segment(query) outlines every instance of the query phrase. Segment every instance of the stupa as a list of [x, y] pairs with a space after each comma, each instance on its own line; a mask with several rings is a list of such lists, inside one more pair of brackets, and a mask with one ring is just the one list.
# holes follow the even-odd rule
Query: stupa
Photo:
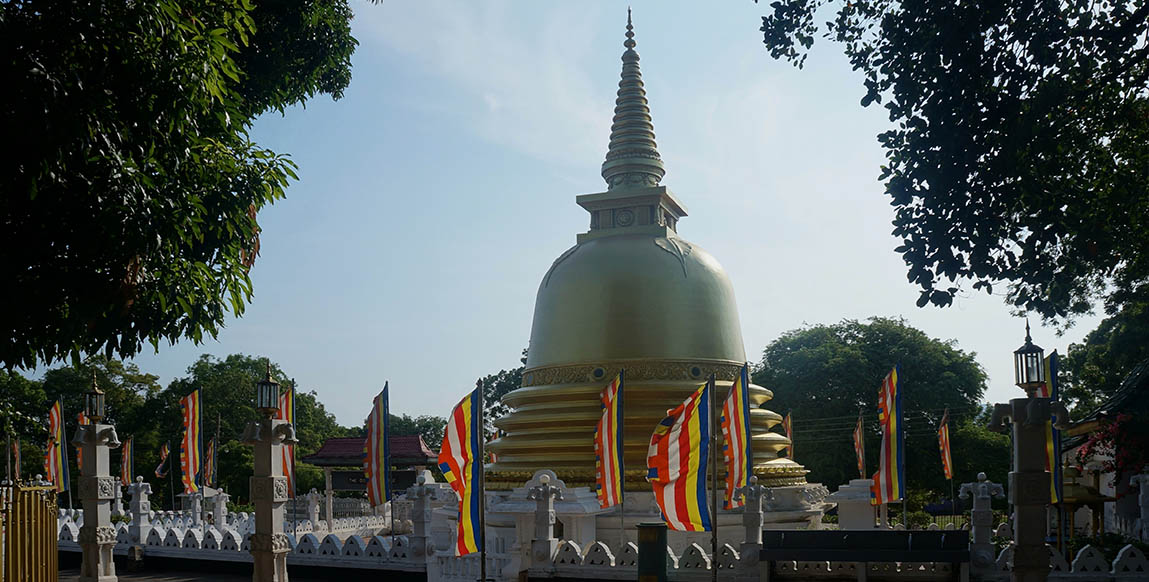
[[[589, 231], [577, 235], [576, 244], [556, 258], [539, 285], [522, 386], [502, 399], [513, 410], [494, 422], [504, 433], [487, 448], [497, 454], [497, 462], [487, 465], [487, 488], [498, 490], [519, 486], [538, 469], [551, 469], [570, 486], [594, 486], [593, 434], [600, 415], [599, 391], [621, 370], [625, 370], [625, 470], [627, 491], [651, 491], [645, 480], [647, 447], [655, 425], [712, 374], [716, 374], [721, 399], [746, 359], [733, 287], [716, 258], [678, 234], [679, 223], [687, 214], [686, 206], [661, 182], [666, 171], [657, 146], [629, 13], [621, 74], [607, 154], [601, 172], [607, 191], [577, 196], [576, 202], [590, 214]], [[774, 396], [769, 389], [751, 386], [754, 470], [763, 484], [777, 487], [805, 485], [805, 468], [778, 453], [790, 444], [786, 436], [770, 430], [782, 420], [779, 414], [760, 407]]]

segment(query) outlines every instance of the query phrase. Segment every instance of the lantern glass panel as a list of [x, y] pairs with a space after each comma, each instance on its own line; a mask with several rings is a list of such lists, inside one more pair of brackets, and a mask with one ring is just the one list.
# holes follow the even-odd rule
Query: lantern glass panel
[[97, 390], [85, 394], [85, 415], [93, 421], [98, 421], [103, 419], [105, 415], [105, 395], [101, 392]]

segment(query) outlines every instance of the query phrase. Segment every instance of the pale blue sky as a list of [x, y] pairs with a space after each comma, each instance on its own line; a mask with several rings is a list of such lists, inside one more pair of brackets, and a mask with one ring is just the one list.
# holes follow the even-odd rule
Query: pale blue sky
[[[301, 170], [286, 199], [261, 213], [262, 253], [254, 270], [255, 302], [215, 340], [199, 346], [187, 342], [136, 358], [139, 366], [169, 382], [202, 353], [269, 355], [324, 401], [343, 424], [359, 424], [385, 380], [391, 380], [393, 412], [444, 415], [480, 376], [517, 365], [520, 351], [528, 343], [536, 286], [551, 263], [589, 223], [573, 197], [605, 189], [598, 170], [605, 153], [622, 49], [627, 4], [618, 2], [424, 2], [388, 0], [381, 5], [356, 4], [354, 79], [343, 100], [316, 99], [306, 108], [266, 117], [254, 129], [257, 142], [293, 157]], [[668, 185], [690, 209], [678, 232], [711, 252], [726, 268], [736, 289], [748, 357], [757, 361], [767, 342], [798, 326], [875, 315], [902, 316], [934, 337], [957, 339], [961, 348], [974, 351], [991, 376], [990, 400], [1021, 396], [1012, 383], [1011, 353], [1023, 340], [1023, 325], [998, 298], [971, 292], [948, 309], [918, 309], [891, 232], [892, 210], [877, 178], [883, 154], [874, 137], [888, 125], [883, 110], [860, 108], [861, 84], [835, 46], [821, 42], [802, 71], [768, 57], [758, 30], [765, 6], [748, 1], [725, 3], [633, 1], [636, 37]], [[1065, 347], [1097, 324], [1091, 317], [1059, 339], [1048, 329], [1035, 329], [1035, 341], [1048, 349]], [[907, 393], [929, 387], [905, 378]], [[786, 394], [778, 393], [774, 409], [785, 409]]]

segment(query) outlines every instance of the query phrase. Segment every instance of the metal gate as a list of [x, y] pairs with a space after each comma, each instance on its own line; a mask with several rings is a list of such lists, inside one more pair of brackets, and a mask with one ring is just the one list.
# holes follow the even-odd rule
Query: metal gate
[[3, 582], [55, 582], [58, 578], [57, 530], [57, 500], [55, 486], [18, 485], [0, 485], [0, 521], [2, 525]]

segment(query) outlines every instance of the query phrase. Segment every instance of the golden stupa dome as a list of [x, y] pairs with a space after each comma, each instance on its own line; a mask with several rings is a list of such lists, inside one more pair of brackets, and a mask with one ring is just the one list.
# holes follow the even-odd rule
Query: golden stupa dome
[[[512, 411], [494, 422], [503, 434], [488, 446], [497, 459], [487, 467], [489, 487], [513, 487], [539, 469], [553, 469], [569, 486], [594, 485], [593, 436], [601, 413], [600, 390], [625, 369], [624, 454], [628, 489], [645, 489], [646, 455], [651, 434], [668, 409], [676, 407], [714, 373], [721, 399], [746, 361], [733, 286], [716, 258], [677, 234], [678, 221], [687, 215], [685, 207], [660, 181], [666, 172], [657, 148], [629, 19], [622, 71], [608, 151], [602, 170], [608, 191], [576, 197], [577, 203], [590, 214], [590, 231], [578, 235], [577, 244], [561, 254], [544, 275], [538, 291], [522, 387], [502, 398]], [[785, 436], [769, 430], [781, 421], [780, 415], [760, 407], [773, 396], [765, 387], [750, 386], [752, 446], [756, 471], [768, 486], [804, 483], [805, 469], [777, 453], [790, 444]]]

